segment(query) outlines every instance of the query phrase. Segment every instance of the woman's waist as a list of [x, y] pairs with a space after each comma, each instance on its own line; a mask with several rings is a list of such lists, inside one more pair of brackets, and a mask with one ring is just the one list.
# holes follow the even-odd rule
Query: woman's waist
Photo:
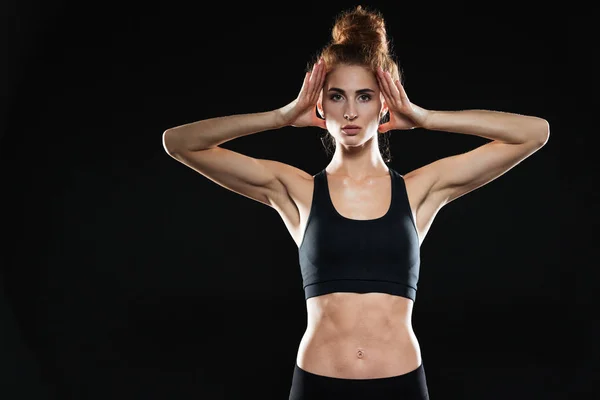
[[300, 367], [308, 371], [326, 376], [357, 378], [395, 376], [414, 370], [421, 362], [421, 355], [418, 341], [413, 331], [410, 327], [391, 331], [359, 330], [352, 332], [337, 333], [326, 328], [307, 329], [301, 340], [297, 356], [297, 362]]

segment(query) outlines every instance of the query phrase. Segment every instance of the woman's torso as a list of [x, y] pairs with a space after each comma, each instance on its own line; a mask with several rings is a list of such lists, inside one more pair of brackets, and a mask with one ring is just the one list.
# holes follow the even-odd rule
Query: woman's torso
[[[300, 368], [318, 375], [350, 379], [371, 379], [400, 375], [416, 369], [421, 363], [420, 348], [411, 324], [413, 301], [408, 298], [381, 293], [332, 293], [307, 299], [307, 328], [300, 343], [296, 361]], [[390, 206], [391, 198], [390, 178], [389, 173], [357, 183], [347, 178], [328, 175], [328, 184], [331, 200], [338, 213], [349, 219], [375, 219], [385, 215]], [[277, 209], [297, 245], [301, 245], [310, 211], [314, 186], [313, 177], [304, 173], [285, 177], [285, 186], [292, 201], [286, 206]], [[404, 177], [408, 199], [419, 234], [420, 244], [435, 213], [430, 216], [418, 214], [423, 208], [425, 193], [418, 181], [418, 176], [411, 177], [407, 173]]]

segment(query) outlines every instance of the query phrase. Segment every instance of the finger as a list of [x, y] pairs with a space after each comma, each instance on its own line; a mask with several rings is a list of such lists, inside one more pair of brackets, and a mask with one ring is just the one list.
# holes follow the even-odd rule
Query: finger
[[385, 74], [385, 79], [388, 84], [390, 92], [390, 96], [391, 96], [396, 99], [400, 99], [400, 95], [398, 87], [396, 85], [393, 80], [390, 73], [386, 71]]
[[385, 79], [384, 78], [383, 74], [379, 73], [378, 78], [379, 85], [385, 100], [388, 105], [388, 107], [391, 103], [390, 93], [389, 88]]
[[323, 85], [324, 76], [323, 69], [324, 71], [324, 66], [321, 60], [319, 60], [319, 61], [316, 65], [315, 76], [315, 80], [313, 88], [313, 97], [314, 97], [318, 98], [321, 89]]
[[378, 78], [384, 89], [387, 88], [386, 82], [385, 79], [385, 71], [380, 67], [377, 74]]
[[409, 102], [409, 100], [405, 90], [404, 89], [403, 85], [400, 82], [400, 80], [396, 80], [395, 83], [399, 91], [400, 99], [404, 102], [408, 104]]
[[389, 109], [393, 109], [393, 105], [392, 105], [391, 101], [383, 89], [382, 91], [383, 97], [383, 102], [382, 106], [386, 106]]
[[316, 71], [317, 73], [317, 68], [318, 64], [316, 62], [313, 66], [311, 73], [310, 81], [313, 82], [315, 81]]
[[310, 80], [310, 90], [309, 94], [311, 97], [314, 93], [314, 88], [316, 85], [317, 80], [318, 82], [320, 72], [318, 63], [314, 63], [311, 73]]
[[324, 60], [321, 60], [321, 77], [320, 88], [322, 88], [325, 82], [327, 74], [327, 69]]
[[313, 77], [316, 76], [316, 72], [317, 72], [319, 66], [318, 62], [317, 62], [313, 64], [312, 73]]
[[385, 72], [381, 70], [379, 74], [379, 81], [384, 93], [384, 97], [388, 100], [389, 100], [391, 96], [391, 92], [388, 81], [387, 81], [386, 77]]
[[311, 98], [313, 101], [317, 101], [324, 83], [325, 76], [324, 67], [324, 63], [320, 62], [316, 65], [315, 74], [315, 79], [311, 87]]

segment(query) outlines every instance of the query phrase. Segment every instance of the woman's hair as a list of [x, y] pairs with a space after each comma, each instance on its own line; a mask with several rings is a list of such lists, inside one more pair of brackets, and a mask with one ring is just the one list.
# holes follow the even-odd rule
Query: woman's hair
[[[365, 66], [375, 72], [380, 67], [385, 71], [389, 71], [393, 79], [402, 81], [402, 75], [394, 56], [392, 48], [392, 43], [387, 36], [383, 17], [379, 11], [369, 10], [363, 6], [359, 6], [342, 12], [336, 17], [332, 30], [332, 39], [317, 55], [316, 59], [323, 58], [328, 72], [340, 64]], [[380, 152], [385, 162], [389, 163], [391, 158], [388, 132], [379, 134], [378, 140]], [[328, 131], [325, 136], [321, 138], [327, 153], [331, 155], [335, 147], [335, 139]], [[387, 122], [390, 115], [386, 115], [379, 123]], [[312, 66], [313, 62], [306, 66], [308, 72]]]

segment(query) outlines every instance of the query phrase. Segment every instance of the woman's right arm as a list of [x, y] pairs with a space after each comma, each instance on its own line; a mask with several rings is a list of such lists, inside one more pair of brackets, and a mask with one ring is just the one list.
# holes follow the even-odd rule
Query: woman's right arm
[[256, 159], [218, 146], [235, 138], [259, 132], [281, 128], [287, 126], [317, 126], [325, 129], [325, 123], [314, 115], [314, 108], [325, 79], [325, 67], [321, 64], [315, 64], [313, 70], [307, 73], [300, 93], [296, 99], [284, 107], [271, 111], [258, 113], [233, 115], [208, 119], [168, 129], [163, 134], [163, 147], [171, 157], [193, 169], [214, 182], [225, 188], [270, 206], [281, 206], [280, 201], [289, 201], [285, 182], [289, 182], [292, 175], [306, 175], [306, 173], [292, 166], [272, 160]]
[[280, 197], [286, 191], [278, 177], [284, 169], [290, 171], [278, 162], [253, 158], [218, 146], [225, 142], [241, 136], [282, 127], [279, 121], [277, 110], [263, 113], [235, 115], [204, 120], [166, 130], [163, 134], [163, 145], [167, 153], [176, 160], [191, 168], [221, 186], [232, 191], [271, 206], [276, 197]]

